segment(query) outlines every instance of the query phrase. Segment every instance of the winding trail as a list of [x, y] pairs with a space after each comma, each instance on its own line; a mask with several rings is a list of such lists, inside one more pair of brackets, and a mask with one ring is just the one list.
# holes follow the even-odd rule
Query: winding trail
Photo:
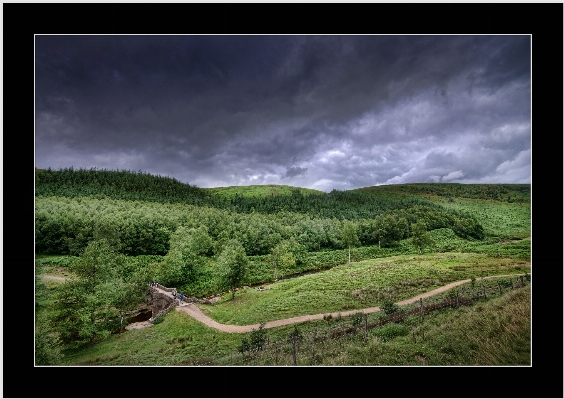
[[38, 275], [36, 276], [45, 279], [57, 280], [61, 281], [65, 281], [71, 278], [60, 277], [58, 276], [48, 275]]
[[[183, 303], [176, 307], [177, 311], [183, 311], [198, 321], [208, 326], [223, 332], [232, 333], [246, 333], [259, 328], [260, 324], [247, 325], [242, 326], [222, 324], [215, 321], [206, 315], [193, 303]], [[264, 328], [271, 328], [313, 320], [320, 319], [329, 314], [333, 317], [344, 316], [349, 316], [359, 312], [367, 314], [380, 311], [380, 307], [370, 307], [372, 308], [358, 309], [344, 312], [326, 313], [300, 316], [272, 321], [265, 323]], [[402, 301], [396, 302], [396, 304], [402, 306], [414, 303], [418, 301], [441, 293], [460, 285], [471, 282], [471, 278], [447, 284], [447, 285]], [[504, 277], [519, 276], [524, 274], [512, 274], [508, 275], [499, 275], [484, 277], [484, 279], [488, 279]], [[165, 291], [159, 290], [164, 293], [169, 294]]]

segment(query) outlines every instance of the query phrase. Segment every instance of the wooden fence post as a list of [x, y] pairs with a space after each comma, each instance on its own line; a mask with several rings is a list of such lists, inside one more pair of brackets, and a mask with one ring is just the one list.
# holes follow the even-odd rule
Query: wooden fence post
[[484, 284], [483, 286], [483, 282], [482, 284], [484, 299], [487, 299], [486, 290]]
[[498, 281], [499, 290], [500, 292], [500, 297], [502, 294], [502, 287], [500, 282]]
[[424, 310], [423, 305], [422, 298], [420, 298], [420, 308], [421, 318], [421, 322], [423, 322], [424, 318]]
[[524, 285], [523, 280], [523, 276], [520, 276], [520, 282], [522, 288]]
[[458, 294], [459, 295], [458, 291], [456, 291], [456, 306], [459, 307], [459, 298]]
[[294, 365], [297, 365], [296, 352], [296, 338], [295, 334], [292, 338], [293, 344], [293, 355]]
[[366, 314], [364, 314], [365, 324], [365, 339], [369, 338], [368, 337], [368, 330], [367, 321], [368, 315]]

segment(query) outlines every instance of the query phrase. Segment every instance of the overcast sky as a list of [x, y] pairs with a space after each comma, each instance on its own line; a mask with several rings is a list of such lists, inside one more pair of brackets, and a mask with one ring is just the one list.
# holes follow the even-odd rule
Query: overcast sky
[[489, 183], [531, 183], [531, 44], [529, 35], [493, 36], [254, 36], [35, 36], [35, 159], [37, 168], [90, 168], [140, 171], [170, 177], [200, 187], [264, 184], [283, 184], [329, 191], [388, 184], [428, 182]]

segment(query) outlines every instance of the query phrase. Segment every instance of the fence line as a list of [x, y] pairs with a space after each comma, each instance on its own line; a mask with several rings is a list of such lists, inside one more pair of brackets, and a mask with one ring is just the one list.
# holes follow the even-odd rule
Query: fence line
[[[291, 338], [282, 339], [277, 341], [265, 343], [260, 350], [253, 350], [228, 356], [232, 360], [231, 364], [239, 364], [244, 365], [259, 358], [268, 358], [274, 360], [273, 364], [278, 364], [281, 358], [285, 358], [289, 361], [283, 364], [296, 364], [292, 356], [300, 357], [300, 348], [304, 348], [302, 353], [311, 351], [311, 358], [315, 364], [316, 352], [323, 354], [327, 340], [340, 341], [340, 339], [362, 331], [366, 340], [369, 330], [394, 322], [401, 322], [409, 316], [423, 316], [428, 313], [450, 307], [455, 308], [462, 306], [470, 306], [481, 300], [486, 300], [496, 295], [500, 296], [508, 290], [512, 290], [523, 287], [529, 282], [529, 277], [518, 276], [515, 285], [510, 277], [504, 285], [498, 279], [493, 286], [489, 284], [484, 284], [484, 279], [476, 280], [477, 287], [466, 289], [454, 288], [452, 296], [443, 299], [431, 298], [426, 299], [427, 304], [422, 306], [417, 304], [411, 308], [388, 315], [382, 316], [382, 311], [370, 314], [363, 314], [364, 318], [362, 322], [357, 325], [350, 325], [350, 321], [354, 315], [344, 316], [336, 322], [342, 326], [335, 326], [323, 331], [316, 330], [302, 335], [302, 339], [296, 342]], [[369, 323], [368, 318], [374, 315], [379, 319]], [[203, 365], [218, 364], [213, 361]], [[314, 345], [322, 345], [321, 351]], [[464, 294], [472, 294], [468, 298]], [[459, 295], [462, 290], [463, 295]]]
[[[335, 341], [342, 345], [341, 339], [363, 331], [365, 340], [368, 336], [368, 331], [393, 322], [400, 322], [410, 316], [423, 316], [428, 313], [449, 307], [456, 308], [462, 306], [470, 306], [478, 301], [501, 295], [507, 291], [523, 287], [530, 282], [530, 274], [517, 276], [515, 283], [513, 277], [507, 277], [496, 279], [476, 279], [473, 287], [470, 283], [452, 289], [442, 294], [424, 299], [427, 304], [422, 307], [423, 299], [418, 303], [403, 306], [403, 311], [388, 315], [382, 315], [383, 311], [365, 314], [361, 310], [357, 311], [364, 316], [363, 322], [356, 325], [350, 325], [351, 321], [355, 315], [334, 317], [326, 320], [329, 327], [321, 330], [316, 329], [312, 332], [302, 333], [302, 339], [295, 343], [295, 350], [292, 338], [286, 338], [271, 342], [267, 334], [268, 341], [263, 344], [261, 350], [252, 350], [241, 353], [231, 354], [215, 361], [193, 364], [197, 365], [216, 365], [220, 362], [229, 359], [231, 365], [244, 365], [259, 358], [271, 360], [273, 365], [279, 365], [281, 361], [285, 365], [295, 364], [293, 358], [295, 352], [297, 357], [304, 358], [303, 353], [308, 353], [311, 349], [311, 357], [313, 364], [324, 356], [324, 351], [328, 340]], [[378, 319], [368, 323], [369, 318]], [[321, 344], [321, 350], [315, 346]], [[301, 352], [299, 348], [305, 348]]]

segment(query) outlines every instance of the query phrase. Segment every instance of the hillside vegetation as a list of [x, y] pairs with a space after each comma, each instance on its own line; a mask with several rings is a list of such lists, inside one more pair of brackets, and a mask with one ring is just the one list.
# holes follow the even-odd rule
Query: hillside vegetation
[[299, 193], [303, 195], [322, 195], [326, 193], [318, 190], [281, 185], [275, 185], [271, 184], [269, 185], [234, 186], [203, 189], [205, 190], [209, 190], [212, 194], [232, 200], [239, 196], [246, 197], [261, 198], [271, 196], [290, 196], [295, 193]]
[[[43, 362], [59, 362], [63, 353], [74, 356], [90, 345], [133, 335], [133, 331], [114, 337], [111, 333], [123, 327], [124, 315], [144, 300], [146, 284], [154, 279], [185, 294], [201, 298], [221, 293], [223, 300], [214, 306], [202, 306], [203, 310], [218, 320], [236, 324], [258, 322], [313, 312], [326, 312], [380, 305], [385, 300], [400, 300], [458, 279], [521, 272], [530, 268], [530, 185], [411, 184], [373, 187], [347, 191], [334, 190], [328, 193], [288, 186], [256, 186], [203, 189], [169, 178], [141, 172], [73, 169], [36, 170], [35, 232], [36, 275], [48, 270], [61, 270], [77, 279], [61, 284], [36, 282], [37, 333], [51, 337], [39, 340]], [[241, 287], [274, 283], [278, 289], [262, 293]], [[300, 286], [298, 275], [311, 274], [307, 286]], [[235, 341], [229, 338], [224, 345], [232, 350]], [[185, 323], [171, 314], [166, 319]], [[139, 364], [161, 364], [146, 359]]]

